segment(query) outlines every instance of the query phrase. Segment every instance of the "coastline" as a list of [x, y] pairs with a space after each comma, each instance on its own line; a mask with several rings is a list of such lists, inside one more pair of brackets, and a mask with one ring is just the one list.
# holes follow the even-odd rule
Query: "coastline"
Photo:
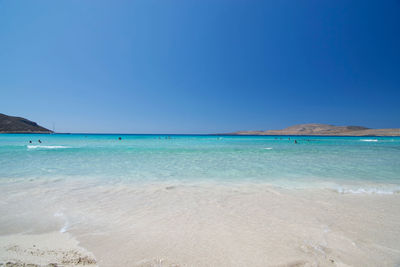
[[400, 129], [394, 129], [397, 131], [389, 132], [382, 132], [378, 131], [373, 133], [367, 133], [369, 134], [363, 133], [355, 132], [335, 134], [328, 134], [314, 133], [316, 134], [310, 133], [305, 134], [299, 133], [269, 133], [253, 131], [246, 132], [242, 132], [226, 134], [216, 134], [218, 135], [241, 136], [278, 136], [288, 137], [292, 136], [307, 137], [399, 137], [400, 135]]
[[[298, 138], [298, 145], [286, 138], [260, 137], [179, 136], [141, 135], [49, 135], [40, 137], [42, 143], [28, 141], [40, 139], [29, 135], [2, 135], [0, 150], [0, 184], [2, 191], [0, 199], [0, 233], [0, 263], [14, 262], [18, 266], [33, 264], [45, 266], [51, 264], [60, 266], [80, 262], [87, 257], [96, 261], [90, 265], [106, 266], [395, 266], [400, 260], [400, 227], [399, 138]], [[31, 258], [32, 253], [40, 256]]]
[[361, 126], [337, 126], [329, 124], [313, 123], [306, 124], [301, 124], [290, 126], [284, 129], [278, 130], [256, 131], [239, 131], [232, 134], [239, 135], [264, 135], [271, 136], [275, 135], [290, 136], [400, 136], [400, 128], [390, 128], [374, 129], [368, 128]]
[[85, 249], [83, 255], [93, 255], [99, 266], [378, 266], [392, 266], [400, 261], [400, 230], [398, 223], [400, 219], [400, 194], [345, 194], [326, 189], [285, 189], [263, 184], [244, 183], [236, 184], [199, 183], [195, 184], [185, 184], [172, 182], [144, 184], [95, 184], [91, 182], [55, 180], [51, 181], [13, 182], [2, 185], [6, 193], [0, 197], [2, 214], [10, 214], [0, 220], [2, 241], [7, 235], [10, 241], [24, 232], [22, 236], [46, 240], [48, 235], [59, 236], [53, 244], [65, 244], [64, 248], [68, 251], [81, 247]]

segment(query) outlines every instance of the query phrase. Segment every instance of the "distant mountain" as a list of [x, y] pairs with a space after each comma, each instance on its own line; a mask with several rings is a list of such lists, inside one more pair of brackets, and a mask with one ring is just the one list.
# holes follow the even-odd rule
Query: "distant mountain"
[[310, 124], [303, 124], [291, 126], [281, 130], [255, 131], [240, 131], [231, 134], [236, 135], [315, 135], [338, 136], [400, 136], [400, 129], [370, 129], [365, 127], [357, 126], [337, 126], [326, 124], [319, 124], [314, 123]]
[[9, 116], [0, 113], [0, 133], [51, 133], [52, 131], [38, 125], [37, 123], [24, 118], [19, 117]]

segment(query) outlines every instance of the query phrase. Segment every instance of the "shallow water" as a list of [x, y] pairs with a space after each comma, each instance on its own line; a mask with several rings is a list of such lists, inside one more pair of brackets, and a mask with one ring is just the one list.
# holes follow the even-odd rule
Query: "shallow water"
[[[96, 179], [99, 183], [130, 182], [137, 182], [141, 183], [170, 181], [191, 182], [213, 181], [238, 183], [243, 182], [265, 183], [286, 188], [302, 188], [306, 187], [331, 188], [341, 192], [356, 193], [393, 193], [400, 190], [400, 137], [320, 137], [314, 136], [302, 137], [246, 136], [133, 135], [55, 134], [51, 135], [25, 134], [1, 134], [0, 139], [0, 179]], [[293, 144], [295, 139], [299, 144]], [[38, 143], [39, 138], [43, 143]]]

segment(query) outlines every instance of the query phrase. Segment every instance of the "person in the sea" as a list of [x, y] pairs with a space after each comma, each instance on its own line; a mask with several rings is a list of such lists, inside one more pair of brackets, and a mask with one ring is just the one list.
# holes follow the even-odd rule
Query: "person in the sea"
[[32, 143], [31, 139], [29, 142], [30, 143]]
[[118, 136], [118, 140], [121, 140], [123, 138], [119, 137]]
[[40, 139], [37, 141], [40, 143], [42, 143]]
[[294, 140], [294, 143], [297, 144], [297, 140]]

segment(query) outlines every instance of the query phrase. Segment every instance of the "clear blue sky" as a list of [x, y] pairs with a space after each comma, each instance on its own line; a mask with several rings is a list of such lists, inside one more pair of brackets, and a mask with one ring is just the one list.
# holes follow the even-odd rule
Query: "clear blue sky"
[[376, 128], [400, 127], [400, 0], [371, 1], [358, 0], [285, 0], [273, 1], [219, 0], [173, 1], [169, 0], [111, 1], [52, 0], [42, 1], [0, 0], [0, 113], [25, 117], [51, 128], [54, 121], [57, 131], [75, 132], [166, 133], [209, 133], [256, 129], [279, 129], [293, 124], [315, 122], [342, 125], [359, 125]]

